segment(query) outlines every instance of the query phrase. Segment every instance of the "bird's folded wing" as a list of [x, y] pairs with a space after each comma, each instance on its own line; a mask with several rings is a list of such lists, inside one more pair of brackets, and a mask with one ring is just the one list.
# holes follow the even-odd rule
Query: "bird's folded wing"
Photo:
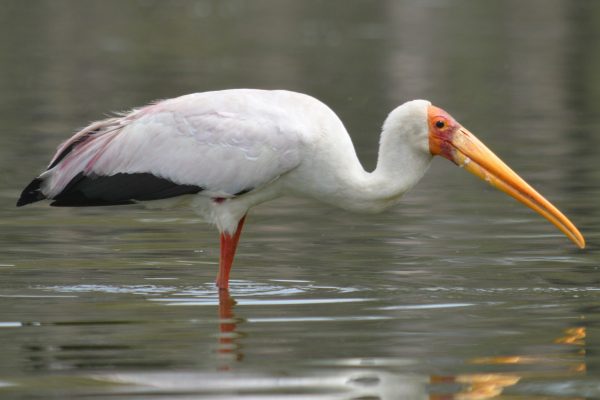
[[300, 140], [291, 122], [282, 117], [270, 115], [208, 110], [174, 110], [157, 103], [119, 118], [112, 118], [91, 124], [62, 145], [50, 164], [49, 169], [40, 176], [42, 193], [46, 198], [65, 199], [69, 196], [89, 197], [89, 202], [99, 201], [109, 193], [108, 202], [119, 204], [135, 200], [145, 200], [169, 197], [187, 193], [200, 193], [215, 197], [230, 197], [242, 194], [265, 185], [296, 167], [300, 161]]

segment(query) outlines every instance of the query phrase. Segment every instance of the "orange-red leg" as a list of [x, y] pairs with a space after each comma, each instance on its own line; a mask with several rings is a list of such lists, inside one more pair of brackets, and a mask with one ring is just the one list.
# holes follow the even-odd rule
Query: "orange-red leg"
[[228, 289], [229, 285], [229, 277], [237, 246], [246, 216], [245, 215], [240, 220], [233, 236], [227, 233], [222, 233], [220, 237], [220, 257], [219, 270], [216, 282], [217, 287], [222, 290], [224, 289]]

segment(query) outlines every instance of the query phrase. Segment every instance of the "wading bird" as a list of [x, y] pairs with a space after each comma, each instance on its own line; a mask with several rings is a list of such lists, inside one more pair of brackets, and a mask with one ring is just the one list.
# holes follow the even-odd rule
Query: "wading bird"
[[473, 135], [443, 110], [424, 100], [409, 101], [393, 110], [384, 122], [376, 168], [370, 173], [363, 169], [344, 125], [333, 111], [315, 98], [295, 92], [237, 89], [192, 94], [157, 102], [122, 115], [92, 123], [61, 145], [47, 168], [24, 189], [17, 203], [21, 206], [45, 199], [52, 200], [51, 206], [93, 206], [116, 205], [188, 195], [191, 207], [219, 229], [221, 249], [217, 287], [227, 289], [230, 271], [246, 214], [255, 205], [287, 194], [306, 196], [353, 211], [379, 212], [397, 203], [402, 195], [421, 179], [435, 154], [444, 157], [495, 186], [545, 217], [581, 248], [585, 246], [584, 238], [569, 220], [506, 165]]

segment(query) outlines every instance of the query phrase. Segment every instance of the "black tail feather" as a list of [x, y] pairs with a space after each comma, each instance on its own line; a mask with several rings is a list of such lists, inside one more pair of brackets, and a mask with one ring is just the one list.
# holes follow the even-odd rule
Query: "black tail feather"
[[43, 181], [39, 178], [34, 178], [29, 184], [22, 192], [16, 204], [17, 207], [19, 207], [42, 200], [46, 199], [46, 197], [41, 191], [40, 185]]
[[[119, 173], [109, 176], [85, 175], [81, 172], [72, 179], [58, 195], [52, 196], [51, 200], [55, 200], [49, 205], [62, 207], [87, 206], [101, 206], [131, 204], [136, 202], [163, 199], [188, 194], [197, 194], [205, 189], [197, 185], [178, 184], [167, 179], [158, 177], [150, 173]], [[16, 204], [19, 207], [49, 198], [41, 192], [42, 179], [38, 177], [33, 180], [22, 192]]]
[[51, 206], [66, 207], [102, 206], [132, 204], [138, 201], [145, 201], [169, 198], [187, 194], [195, 194], [201, 192], [204, 188], [194, 185], [178, 184], [168, 179], [158, 177], [150, 173], [118, 173], [109, 176], [93, 175], [86, 175], [81, 171], [66, 186], [60, 193], [52, 197]]

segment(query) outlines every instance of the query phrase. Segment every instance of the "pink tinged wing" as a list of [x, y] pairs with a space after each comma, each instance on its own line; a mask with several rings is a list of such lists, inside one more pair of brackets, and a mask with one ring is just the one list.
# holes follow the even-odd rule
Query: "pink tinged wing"
[[[148, 174], [182, 185], [194, 185], [204, 189], [203, 194], [215, 197], [230, 197], [262, 186], [276, 179], [299, 164], [299, 141], [293, 121], [277, 110], [276, 104], [261, 103], [257, 105], [231, 106], [235, 99], [215, 98], [223, 95], [206, 93], [186, 96], [161, 102], [134, 112], [128, 116], [101, 121], [87, 127], [61, 146], [53, 161], [62, 158], [55, 166], [41, 176], [44, 180], [42, 189], [46, 196], [51, 198], [62, 192], [72, 179], [82, 173], [88, 176], [113, 176], [117, 174]], [[68, 154], [60, 155], [68, 149]]]
[[61, 145], [50, 163], [47, 171], [39, 176], [45, 181], [42, 185], [42, 190], [47, 197], [51, 198], [60, 193], [73, 178], [83, 171], [85, 173], [90, 171], [93, 164], [101, 155], [113, 138], [119, 134], [122, 127], [120, 118], [112, 118], [95, 122], [83, 129]]

